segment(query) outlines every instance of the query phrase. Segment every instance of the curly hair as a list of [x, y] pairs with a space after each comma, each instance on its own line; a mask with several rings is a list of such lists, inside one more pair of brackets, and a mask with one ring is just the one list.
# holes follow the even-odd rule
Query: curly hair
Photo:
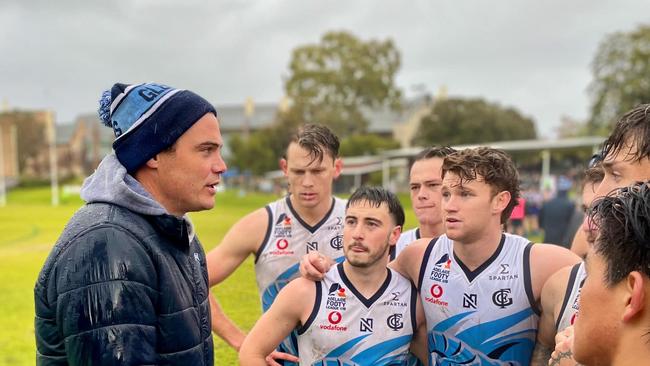
[[615, 190], [606, 196], [599, 199], [594, 205], [589, 217], [595, 224], [599, 231], [599, 235], [594, 245], [595, 251], [603, 257], [606, 263], [605, 280], [609, 287], [622, 281], [631, 271], [638, 271], [650, 277], [650, 217], [650, 187], [649, 182], [638, 182], [628, 187]]
[[346, 209], [350, 207], [353, 204], [359, 202], [366, 201], [374, 207], [379, 207], [383, 203], [385, 203], [389, 211], [390, 216], [392, 217], [396, 225], [403, 227], [405, 220], [405, 214], [402, 206], [397, 196], [390, 191], [381, 187], [369, 186], [361, 186], [355, 190], [349, 198], [346, 205]]
[[518, 172], [510, 156], [501, 150], [487, 147], [480, 147], [476, 148], [468, 149], [458, 151], [445, 157], [442, 168], [443, 178], [447, 172], [451, 172], [459, 176], [461, 183], [480, 179], [491, 187], [493, 198], [498, 192], [506, 191], [510, 193], [511, 198], [509, 203], [501, 214], [501, 224], [505, 223], [510, 216], [512, 211], [517, 204], [520, 196], [519, 179]]

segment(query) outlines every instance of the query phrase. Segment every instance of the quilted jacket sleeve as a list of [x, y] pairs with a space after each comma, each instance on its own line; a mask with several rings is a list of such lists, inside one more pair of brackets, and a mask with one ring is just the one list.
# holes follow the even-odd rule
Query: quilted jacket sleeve
[[130, 365], [157, 364], [156, 345], [156, 306], [158, 297], [156, 268], [149, 252], [134, 236], [120, 227], [105, 225], [77, 237], [62, 247], [55, 258], [50, 258], [49, 272], [39, 279], [35, 290], [36, 312], [37, 365]]

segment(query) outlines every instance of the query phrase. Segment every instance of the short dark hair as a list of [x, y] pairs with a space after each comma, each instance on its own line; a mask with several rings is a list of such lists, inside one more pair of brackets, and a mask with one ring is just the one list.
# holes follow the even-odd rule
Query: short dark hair
[[629, 111], [618, 120], [611, 134], [604, 143], [602, 156], [607, 157], [611, 155], [614, 156], [619, 153], [625, 148], [630, 146], [629, 143], [633, 141], [636, 148], [629, 160], [638, 161], [644, 158], [650, 158], [650, 104], [641, 104]]
[[605, 282], [610, 286], [619, 283], [632, 271], [638, 271], [650, 277], [650, 215], [650, 187], [649, 182], [638, 182], [628, 187], [615, 190], [595, 203], [589, 218], [594, 221], [600, 233], [594, 244], [595, 251], [604, 257], [606, 265]]
[[415, 156], [413, 161], [415, 162], [428, 159], [435, 158], [443, 158], [457, 151], [449, 146], [432, 146], [425, 149], [421, 151]]
[[382, 203], [386, 204], [389, 210], [389, 213], [399, 227], [403, 227], [405, 220], [405, 215], [404, 210], [399, 200], [395, 194], [388, 190], [381, 187], [369, 186], [361, 186], [355, 190], [349, 198], [346, 205], [346, 209], [350, 207], [351, 204], [363, 201], [370, 203], [373, 207], [379, 207]]
[[310, 156], [313, 158], [312, 162], [317, 160], [321, 163], [326, 153], [334, 159], [339, 158], [339, 151], [340, 143], [338, 138], [327, 126], [316, 124], [306, 124], [299, 128], [291, 137], [288, 144], [296, 143], [302, 148], [309, 151]]
[[466, 181], [476, 180], [480, 175], [484, 182], [492, 187], [492, 192], [493, 196], [502, 191], [507, 191], [511, 194], [511, 199], [501, 215], [501, 223], [506, 223], [512, 211], [517, 204], [520, 196], [519, 177], [516, 167], [509, 155], [502, 150], [486, 147], [477, 147], [458, 151], [445, 157], [442, 168], [442, 173], [443, 179], [447, 172], [452, 172], [460, 177], [461, 184]]

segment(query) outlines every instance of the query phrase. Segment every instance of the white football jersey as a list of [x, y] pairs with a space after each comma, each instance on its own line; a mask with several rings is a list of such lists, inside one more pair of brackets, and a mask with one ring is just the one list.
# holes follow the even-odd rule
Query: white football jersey
[[584, 262], [574, 265], [570, 273], [565, 296], [560, 312], [556, 321], [556, 328], [558, 332], [565, 329], [567, 327], [574, 324], [575, 320], [578, 315], [579, 307], [579, 302], [580, 292], [586, 277], [586, 272], [584, 266]]
[[[302, 256], [310, 251], [315, 250], [339, 262], [343, 261], [343, 229], [346, 201], [334, 197], [329, 211], [320, 222], [313, 226], [306, 224], [293, 208], [288, 195], [266, 206], [269, 221], [265, 238], [256, 255], [255, 266], [256, 280], [264, 312], [269, 308], [280, 290], [290, 281], [299, 276], [299, 264]], [[280, 345], [279, 351], [298, 355], [295, 333]]]
[[445, 235], [431, 241], [425, 252], [419, 276], [419, 291], [427, 320], [428, 346], [432, 365], [464, 364], [471, 365], [529, 365], [535, 343], [539, 314], [532, 290], [529, 259], [532, 243], [522, 237], [503, 233], [497, 251], [483, 264], [471, 272], [454, 254], [453, 242]]
[[408, 349], [416, 326], [416, 311], [417, 291], [410, 281], [395, 271], [388, 269], [385, 281], [373, 296], [366, 298], [356, 290], [345, 274], [342, 262], [329, 270], [322, 281], [316, 283], [316, 299], [313, 310], [307, 322], [297, 330], [300, 353], [300, 365], [406, 365], [409, 357]]

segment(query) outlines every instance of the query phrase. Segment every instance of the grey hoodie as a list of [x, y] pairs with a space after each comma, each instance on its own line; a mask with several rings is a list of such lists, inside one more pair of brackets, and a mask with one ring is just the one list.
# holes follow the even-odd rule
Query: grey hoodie
[[[111, 203], [123, 207], [140, 214], [152, 216], [156, 216], [168, 214], [167, 210], [158, 203], [144, 188], [137, 180], [127, 173], [126, 169], [119, 161], [114, 153], [111, 153], [102, 160], [94, 173], [84, 180], [80, 194], [82, 199], [87, 203], [101, 202], [106, 203]], [[189, 236], [190, 242], [194, 236], [193, 225], [186, 214], [183, 218], [188, 227]]]

